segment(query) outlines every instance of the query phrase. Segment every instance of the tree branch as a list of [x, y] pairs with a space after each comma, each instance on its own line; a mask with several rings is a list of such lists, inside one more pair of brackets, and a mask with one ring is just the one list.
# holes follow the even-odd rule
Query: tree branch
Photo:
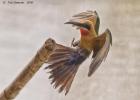
[[25, 68], [15, 79], [6, 89], [5, 88], [1, 94], [0, 92], [0, 100], [11, 100], [15, 98], [19, 93], [22, 89], [29, 81], [35, 74], [37, 72], [47, 59], [49, 55], [54, 49], [56, 45], [55, 41], [52, 39], [47, 39], [43, 46], [42, 46], [33, 58]]

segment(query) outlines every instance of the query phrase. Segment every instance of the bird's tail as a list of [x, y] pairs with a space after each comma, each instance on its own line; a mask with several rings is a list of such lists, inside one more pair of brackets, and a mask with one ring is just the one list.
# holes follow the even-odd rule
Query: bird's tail
[[70, 88], [76, 73], [78, 69], [80, 64], [87, 58], [87, 54], [88, 54], [85, 50], [79, 49], [75, 49], [64, 46], [58, 44], [56, 48], [53, 53], [49, 56], [47, 63], [50, 64], [44, 69], [50, 69], [50, 74], [49, 79], [53, 79], [52, 80], [51, 84], [54, 84], [54, 88], [60, 87], [59, 88], [59, 92], [63, 92], [61, 91], [65, 90], [65, 95], [69, 92]]

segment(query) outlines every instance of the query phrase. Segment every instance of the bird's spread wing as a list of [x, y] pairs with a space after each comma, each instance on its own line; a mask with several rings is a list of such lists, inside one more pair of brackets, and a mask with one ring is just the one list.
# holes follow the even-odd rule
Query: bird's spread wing
[[81, 18], [83, 18], [81, 19], [86, 18], [93, 17], [95, 15], [93, 14], [97, 12], [95, 11], [87, 10], [87, 11], [76, 14], [72, 17]]
[[90, 65], [89, 70], [88, 76], [91, 76], [99, 66], [103, 60], [104, 59], [105, 59], [107, 55], [110, 48], [110, 45], [112, 45], [112, 38], [111, 33], [107, 28], [106, 31], [101, 35], [96, 38], [96, 42], [93, 50], [94, 54], [93, 52], [93, 59]]
[[56, 48], [53, 52], [49, 57], [47, 63], [49, 64], [46, 68], [46, 69], [50, 69], [50, 75], [49, 79], [53, 79], [52, 80], [51, 84], [54, 84], [54, 88], [60, 87], [59, 88], [59, 92], [63, 92], [61, 91], [65, 90], [65, 96], [68, 93], [74, 78], [76, 73], [78, 69], [80, 64], [87, 58], [87, 55], [85, 51], [81, 49], [75, 49], [64, 46], [58, 44]]

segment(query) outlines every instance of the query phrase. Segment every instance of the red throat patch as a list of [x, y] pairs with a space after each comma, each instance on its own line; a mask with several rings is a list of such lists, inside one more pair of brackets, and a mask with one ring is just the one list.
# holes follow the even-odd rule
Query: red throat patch
[[80, 31], [82, 36], [87, 36], [89, 34], [88, 30], [81, 28]]

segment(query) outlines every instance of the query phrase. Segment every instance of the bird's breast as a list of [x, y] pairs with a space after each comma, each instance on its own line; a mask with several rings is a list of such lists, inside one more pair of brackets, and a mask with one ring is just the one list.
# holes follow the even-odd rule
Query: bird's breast
[[81, 37], [80, 46], [80, 47], [88, 50], [88, 51], [92, 51], [93, 49], [93, 47], [94, 37], [87, 36], [89, 37]]

